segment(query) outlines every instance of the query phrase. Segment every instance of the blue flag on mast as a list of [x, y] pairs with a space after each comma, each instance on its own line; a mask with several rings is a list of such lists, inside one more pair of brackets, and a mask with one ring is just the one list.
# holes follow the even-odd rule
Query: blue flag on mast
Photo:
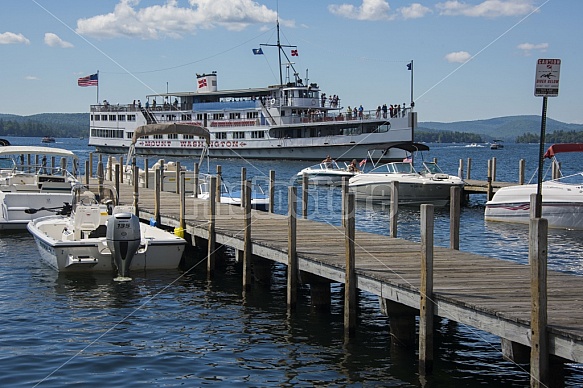
[[257, 48], [259, 49], [252, 49], [254, 55], [263, 55], [263, 52], [261, 48]]

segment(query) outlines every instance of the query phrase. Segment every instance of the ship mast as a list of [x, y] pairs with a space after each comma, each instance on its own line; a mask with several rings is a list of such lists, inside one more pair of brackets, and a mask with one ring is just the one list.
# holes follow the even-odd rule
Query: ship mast
[[282, 62], [282, 52], [286, 59], [288, 63], [292, 68], [295, 77], [297, 82], [297, 73], [292, 63], [287, 54], [283, 49], [284, 47], [291, 48], [298, 48], [294, 45], [282, 45], [280, 39], [280, 32], [279, 19], [277, 16], [277, 21], [276, 25], [277, 29], [277, 44], [262, 44], [259, 46], [264, 46], [277, 47], [278, 49], [279, 77], [280, 75], [280, 85], [283, 85]]

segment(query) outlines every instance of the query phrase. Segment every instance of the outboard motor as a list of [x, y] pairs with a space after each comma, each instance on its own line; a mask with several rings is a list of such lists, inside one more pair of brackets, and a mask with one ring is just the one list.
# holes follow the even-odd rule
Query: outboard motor
[[129, 269], [133, 258], [140, 246], [141, 238], [139, 218], [133, 214], [125, 212], [126, 213], [118, 213], [108, 218], [106, 225], [107, 229], [106, 236], [107, 245], [112, 253], [118, 272], [119, 280], [129, 280]]

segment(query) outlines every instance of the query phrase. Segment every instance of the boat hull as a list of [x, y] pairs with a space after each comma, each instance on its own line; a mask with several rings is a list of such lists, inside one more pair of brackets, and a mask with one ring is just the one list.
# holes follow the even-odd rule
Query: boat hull
[[[338, 160], [362, 159], [375, 144], [356, 144], [352, 143], [345, 144], [313, 146], [300, 144], [288, 146], [273, 146], [262, 148], [230, 148], [224, 149], [210, 148], [208, 152], [210, 158], [239, 158], [263, 160], [321, 160], [323, 155], [332, 154]], [[136, 155], [153, 156], [200, 157], [203, 148], [181, 146], [178, 143], [163, 147], [142, 147], [136, 146]], [[94, 143], [89, 145], [95, 146], [97, 152], [114, 154], [119, 153], [127, 153], [129, 147], [125, 145], [115, 145], [110, 142], [106, 145]], [[401, 150], [391, 150], [378, 160], [385, 161], [402, 160], [405, 155]], [[386, 143], [385, 139], [378, 143]]]
[[[422, 182], [409, 182], [400, 180], [398, 187], [398, 203], [402, 205], [418, 206], [422, 204], [432, 204], [438, 207], [447, 206], [450, 200], [450, 191], [452, 186], [462, 186], [445, 182], [426, 181]], [[358, 176], [350, 181], [349, 191], [355, 194], [356, 201], [368, 201], [374, 203], [389, 204], [391, 199], [392, 183], [396, 178], [387, 176], [385, 180], [377, 176], [375, 181], [362, 179]]]
[[[583, 190], [581, 186], [549, 182], [544, 182], [542, 188], [542, 217], [548, 220], [548, 226], [551, 228], [583, 230]], [[528, 224], [530, 219], [530, 196], [536, 193], [537, 186], [531, 184], [503, 188], [498, 190], [492, 199], [486, 203], [484, 215], [486, 221]]]

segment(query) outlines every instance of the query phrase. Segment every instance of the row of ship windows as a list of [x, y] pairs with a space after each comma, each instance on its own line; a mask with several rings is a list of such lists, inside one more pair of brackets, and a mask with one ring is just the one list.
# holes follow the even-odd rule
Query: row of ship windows
[[[126, 122], [124, 121], [132, 122], [136, 122], [136, 114], [130, 114], [126, 115], [124, 114], [91, 114], [91, 120], [96, 121], [119, 121]], [[224, 120], [226, 117], [224, 113], [216, 113], [211, 116], [213, 120]], [[238, 112], [233, 113], [229, 113], [228, 117], [230, 120], [242, 118], [242, 114]], [[246, 112], [245, 116], [248, 119], [255, 119], [259, 117], [257, 112]], [[192, 120], [192, 114], [181, 114], [181, 121], [188, 121]], [[176, 115], [167, 115], [166, 120], [176, 120]], [[202, 114], [196, 114], [196, 120], [204, 120], [204, 115]]]
[[93, 114], [95, 115], [91, 115], [91, 120], [94, 121], [122, 121], [135, 122], [136, 120], [136, 114], [121, 115], [109, 114], [111, 115], [103, 114]]
[[[91, 137], [114, 138], [123, 138], [123, 130], [109, 129], [91, 129]], [[265, 131], [250, 131], [250, 138], [257, 139], [265, 138]], [[246, 133], [242, 131], [237, 131], [232, 133], [231, 139], [246, 139]], [[213, 134], [215, 139], [220, 140], [228, 139], [228, 132], [217, 132]], [[179, 134], [167, 134], [166, 139], [179, 139]], [[191, 140], [197, 138], [197, 136], [184, 134], [181, 138]], [[152, 139], [163, 139], [165, 135], [153, 135]], [[133, 132], [126, 132], [126, 139], [131, 139], [133, 135]], [[149, 139], [149, 136], [145, 136], [141, 139]]]

